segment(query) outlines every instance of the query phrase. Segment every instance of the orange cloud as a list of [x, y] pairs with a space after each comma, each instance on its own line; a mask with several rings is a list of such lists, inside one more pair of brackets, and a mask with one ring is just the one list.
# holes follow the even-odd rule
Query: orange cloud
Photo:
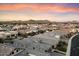
[[13, 11], [21, 11], [29, 9], [28, 10], [30, 9], [35, 12], [46, 12], [50, 11], [57, 12], [79, 12], [79, 8], [67, 7], [55, 5], [45, 4], [46, 5], [38, 4], [1, 4], [0, 6], [0, 10], [4, 10], [4, 11], [8, 10]]

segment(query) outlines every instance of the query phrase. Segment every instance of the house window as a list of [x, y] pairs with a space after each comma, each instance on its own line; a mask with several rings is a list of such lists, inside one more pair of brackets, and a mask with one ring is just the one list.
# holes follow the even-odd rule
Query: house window
[[12, 37], [16, 35], [11, 35]]
[[33, 47], [33, 51], [35, 48], [36, 47]]
[[45, 52], [48, 52], [46, 49]]
[[7, 36], [7, 38], [10, 38], [10, 36]]
[[28, 52], [25, 54], [30, 54]]
[[52, 49], [54, 49], [54, 45], [52, 45]]
[[14, 50], [13, 52], [10, 54], [14, 54]]
[[18, 48], [16, 51], [18, 52]]

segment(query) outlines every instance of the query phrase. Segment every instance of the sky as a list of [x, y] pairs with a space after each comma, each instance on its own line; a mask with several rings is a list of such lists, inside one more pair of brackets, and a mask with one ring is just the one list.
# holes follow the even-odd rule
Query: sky
[[60, 22], [63, 21], [61, 22], [68, 21], [75, 21], [73, 20], [79, 21], [79, 3], [22, 3], [24, 4], [20, 3], [0, 3], [0, 21], [16, 21], [20, 20], [25, 21], [33, 19], [34, 20], [43, 20], [56, 21]]

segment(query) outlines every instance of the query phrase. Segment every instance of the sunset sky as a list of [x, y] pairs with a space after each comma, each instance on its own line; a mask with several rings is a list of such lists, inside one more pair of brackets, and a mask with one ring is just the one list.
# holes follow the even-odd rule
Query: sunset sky
[[43, 20], [58, 21], [71, 21], [75, 20], [79, 21], [79, 4], [77, 3], [39, 3], [35, 4], [37, 3], [33, 4], [35, 3], [17, 4], [18, 3], [14, 4], [10, 4], [6, 3], [7, 4], [0, 4], [0, 21], [10, 21], [17, 20], [15, 21], [20, 20], [24, 20], [22, 21], [27, 20], [31, 20], [29, 19], [38, 20]]

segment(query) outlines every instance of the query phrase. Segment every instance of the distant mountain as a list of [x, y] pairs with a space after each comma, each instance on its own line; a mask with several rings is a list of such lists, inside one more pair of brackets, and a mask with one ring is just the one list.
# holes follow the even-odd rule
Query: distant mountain
[[54, 24], [63, 23], [76, 23], [74, 24], [79, 23], [78, 21], [72, 21], [62, 22], [58, 22], [52, 21], [52, 22], [48, 20], [31, 20], [33, 19], [26, 21], [19, 20], [17, 21], [0, 21], [0, 24], [50, 24], [54, 23], [52, 24], [56, 23]]
[[20, 21], [0, 21], [1, 25], [3, 23], [7, 24], [5, 23], [10, 24], [43, 24], [52, 23], [50, 21], [46, 20], [32, 20], [24, 21], [18, 20]]
[[30, 23], [35, 23], [39, 24], [48, 23], [52, 23], [50, 21], [46, 20], [29, 20], [25, 22]]

